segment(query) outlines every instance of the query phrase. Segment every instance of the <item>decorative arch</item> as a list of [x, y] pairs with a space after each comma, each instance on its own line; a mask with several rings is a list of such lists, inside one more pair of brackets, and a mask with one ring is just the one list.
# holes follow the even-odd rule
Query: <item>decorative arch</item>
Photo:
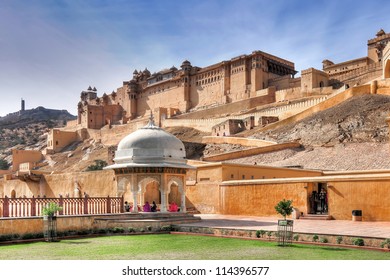
[[167, 188], [168, 186], [168, 194], [170, 193], [172, 184], [174, 184], [178, 186], [180, 194], [181, 193], [183, 193], [183, 179], [182, 179], [178, 177], [170, 177], [168, 181]]
[[[185, 192], [184, 181], [184, 177], [171, 176], [173, 177], [168, 177], [168, 181], [167, 188], [168, 192], [167, 195], [169, 200], [169, 198], [174, 201], [180, 206], [180, 211], [185, 213], [186, 211], [186, 201]], [[178, 186], [177, 187], [178, 193], [171, 193], [172, 191], [172, 185]], [[178, 200], [177, 194], [180, 198], [180, 203], [177, 203], [177, 199]]]
[[139, 176], [138, 178], [137, 187], [138, 185], [138, 190], [143, 193], [145, 190], [147, 185], [152, 182], [157, 182], [161, 187], [161, 177], [159, 176], [153, 175], [149, 175], [151, 176], [145, 175], [147, 176]]
[[[137, 183], [138, 189], [140, 206], [142, 207], [147, 200], [150, 203], [157, 200], [157, 203], [161, 203], [161, 176], [157, 175], [143, 175], [138, 177], [137, 181], [139, 182]], [[149, 189], [148, 191], [148, 185], [153, 182], [155, 182], [159, 185], [157, 189]]]
[[127, 189], [126, 185], [130, 184], [130, 180], [126, 177], [119, 177], [117, 183], [117, 196], [122, 196], [126, 193]]

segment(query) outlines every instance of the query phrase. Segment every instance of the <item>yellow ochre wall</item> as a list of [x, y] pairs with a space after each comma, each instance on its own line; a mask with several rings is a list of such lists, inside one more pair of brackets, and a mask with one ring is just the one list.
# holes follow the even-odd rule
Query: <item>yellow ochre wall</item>
[[249, 185], [240, 184], [232, 186], [221, 186], [220, 190], [222, 199], [221, 203], [220, 214], [237, 215], [262, 216], [278, 216], [274, 208], [277, 203], [284, 198], [292, 200], [294, 208], [298, 208], [300, 212], [307, 213], [307, 196], [305, 186], [308, 184], [302, 183], [295, 183], [293, 184], [277, 184]]
[[328, 199], [329, 213], [334, 219], [341, 220], [350, 220], [351, 216], [352, 210], [362, 210], [362, 217], [363, 221], [390, 221], [390, 181], [358, 181], [336, 182], [332, 182], [328, 183]]

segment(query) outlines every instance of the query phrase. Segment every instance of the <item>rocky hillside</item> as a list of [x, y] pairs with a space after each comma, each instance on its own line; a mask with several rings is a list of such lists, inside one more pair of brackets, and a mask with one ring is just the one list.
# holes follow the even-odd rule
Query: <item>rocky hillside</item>
[[336, 106], [313, 115], [293, 124], [263, 132], [255, 132], [252, 137], [280, 142], [297, 141], [303, 144], [301, 148], [290, 149], [233, 160], [231, 162], [250, 164], [262, 164], [283, 167], [300, 167], [308, 169], [333, 170], [357, 170], [380, 169], [390, 169], [390, 155], [389, 130], [386, 120], [390, 113], [390, 96], [376, 95], [367, 95], [352, 98]]
[[46, 137], [45, 133], [54, 127], [62, 127], [66, 125], [67, 121], [76, 119], [76, 117], [72, 115], [65, 110], [59, 110], [47, 109], [43, 107], [38, 107], [38, 108], [10, 114], [4, 117], [0, 117], [0, 157], [4, 158], [10, 155], [12, 148], [25, 149], [25, 148], [36, 149], [41, 149], [45, 147], [46, 143]]
[[264, 132], [256, 133], [251, 137], [279, 142], [298, 141], [305, 146], [330, 146], [341, 143], [388, 142], [389, 138], [389, 129], [386, 120], [390, 113], [390, 96], [378, 95], [367, 95], [354, 97], [332, 108], [317, 113], [298, 122], [279, 128]]

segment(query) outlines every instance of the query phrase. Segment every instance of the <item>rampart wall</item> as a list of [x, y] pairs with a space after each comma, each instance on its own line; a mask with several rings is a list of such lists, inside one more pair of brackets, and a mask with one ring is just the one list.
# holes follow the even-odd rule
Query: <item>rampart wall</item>
[[193, 119], [165, 119], [162, 123], [162, 127], [173, 127], [177, 126], [192, 127], [201, 131], [210, 132], [213, 126], [223, 122], [229, 119], [243, 119], [254, 115], [255, 123], [257, 126], [258, 120], [261, 116], [277, 116], [281, 119], [284, 119], [303, 111], [310, 107], [322, 102], [328, 98], [325, 96], [299, 102], [296, 102], [288, 104], [270, 108], [253, 113], [249, 113], [236, 116], [230, 116], [221, 118]]
[[301, 120], [306, 117], [318, 112], [325, 110], [334, 106], [352, 97], [366, 94], [370, 94], [371, 86], [369, 85], [363, 85], [351, 88], [350, 88], [336, 95], [335, 95], [328, 99], [324, 97], [323, 101], [315, 105], [303, 110], [298, 114], [293, 115], [284, 119], [280, 118], [281, 120], [277, 122], [268, 125], [262, 129], [258, 129], [261, 131], [270, 129], [274, 129], [278, 127], [287, 125]]
[[202, 159], [205, 161], [210, 161], [215, 162], [228, 160], [246, 157], [255, 155], [263, 153], [273, 152], [289, 148], [295, 148], [300, 147], [300, 143], [283, 143], [281, 144], [277, 144], [261, 147], [252, 148], [243, 150], [224, 153], [214, 155], [205, 157]]
[[254, 147], [260, 147], [269, 146], [277, 143], [275, 142], [262, 140], [238, 137], [233, 137], [213, 136], [204, 136], [202, 139], [202, 143], [209, 144], [238, 144], [243, 146]]
[[267, 95], [263, 95], [254, 97], [232, 103], [222, 105], [218, 106], [215, 104], [216, 107], [212, 108], [205, 108], [205, 110], [197, 110], [197, 111], [175, 116], [174, 120], [175, 119], [200, 119], [206, 116], [219, 116], [238, 112], [247, 110], [258, 106], [275, 102], [275, 93], [274, 88], [269, 88]]

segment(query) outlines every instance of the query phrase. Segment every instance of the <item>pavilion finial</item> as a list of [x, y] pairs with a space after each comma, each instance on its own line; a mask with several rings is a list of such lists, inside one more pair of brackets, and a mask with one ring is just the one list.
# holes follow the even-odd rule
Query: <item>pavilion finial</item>
[[146, 127], [156, 127], [154, 120], [154, 118], [152, 110], [151, 109], [148, 125], [147, 123]]

